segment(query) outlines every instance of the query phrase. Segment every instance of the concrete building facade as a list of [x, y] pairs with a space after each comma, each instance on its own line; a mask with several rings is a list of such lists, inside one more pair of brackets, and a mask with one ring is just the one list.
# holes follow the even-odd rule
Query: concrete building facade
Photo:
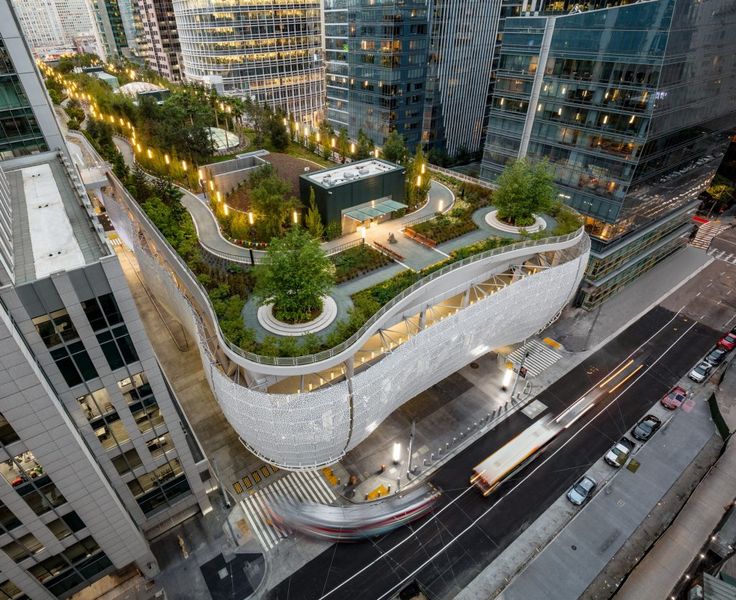
[[[120, 264], [97, 220], [80, 177], [63, 149], [54, 146], [64, 140], [51, 122], [41, 130], [39, 147], [0, 162], [0, 476], [0, 589], [8, 598], [63, 599], [102, 577], [120, 569], [137, 569], [145, 578], [157, 575], [158, 567], [147, 540], [189, 515], [211, 509], [203, 482], [210, 478], [207, 463], [156, 359]], [[0, 24], [8, 58], [21, 75], [17, 79], [40, 122], [51, 109], [25, 43], [19, 38], [5, 37], [7, 19]], [[7, 2], [1, 3], [8, 16], [13, 16]]]

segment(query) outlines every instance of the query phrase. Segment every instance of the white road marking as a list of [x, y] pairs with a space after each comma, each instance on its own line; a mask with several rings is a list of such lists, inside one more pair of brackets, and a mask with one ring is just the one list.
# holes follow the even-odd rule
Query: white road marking
[[[417, 534], [441, 514], [461, 498], [467, 493], [475, 489], [473, 486], [470, 486], [438, 511], [427, 518], [424, 523], [408, 535], [401, 541], [391, 548], [381, 554], [381, 556], [368, 563], [361, 569], [319, 598], [319, 600], [323, 600], [344, 586], [350, 581], [387, 556]], [[678, 318], [680, 314], [686, 307], [684, 304], [661, 328], [654, 333], [638, 347], [634, 350], [609, 372], [609, 375], [614, 372], [622, 366], [637, 352], [663, 331], [674, 321]], [[600, 382], [597, 382], [581, 395], [581, 398], [587, 395], [592, 391], [597, 388]], [[630, 385], [632, 385], [637, 381], [646, 371]], [[593, 417], [588, 423], [592, 422], [597, 417]], [[621, 394], [618, 395], [612, 402], [616, 400]], [[622, 393], [628, 390], [629, 386]], [[695, 324], [694, 322], [691, 329]]]
[[418, 573], [458, 540], [468, 531], [474, 527], [492, 510], [510, 494], [518, 488], [576, 437], [599, 416], [604, 412], [635, 384], [647, 373], [686, 335], [694, 328], [698, 321], [696, 321], [646, 369], [621, 392], [574, 434], [559, 448], [513, 487], [494, 503], [468, 526], [452, 539], [441, 549], [401, 581], [390, 588], [387, 592], [380, 596], [377, 600], [382, 600], [388, 597], [398, 588], [417, 575]]

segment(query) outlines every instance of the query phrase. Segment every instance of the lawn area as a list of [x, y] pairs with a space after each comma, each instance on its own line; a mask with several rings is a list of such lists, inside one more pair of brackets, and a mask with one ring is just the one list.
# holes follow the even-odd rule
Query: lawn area
[[391, 261], [388, 257], [367, 245], [363, 244], [346, 250], [330, 257], [330, 260], [335, 264], [336, 270], [335, 276], [338, 284], [364, 275], [371, 271], [375, 270], [391, 263]]

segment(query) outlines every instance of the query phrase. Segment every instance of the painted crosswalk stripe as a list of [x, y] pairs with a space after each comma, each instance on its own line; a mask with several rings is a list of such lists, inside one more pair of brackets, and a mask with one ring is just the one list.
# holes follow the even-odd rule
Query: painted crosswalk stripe
[[336, 495], [318, 472], [294, 472], [282, 477], [240, 501], [241, 506], [251, 529], [263, 547], [265, 551], [270, 551], [283, 539], [289, 536], [291, 531], [272, 522], [269, 516], [267, 505], [278, 501], [284, 498], [304, 502], [312, 502], [320, 504], [330, 504], [336, 500]]
[[[523, 360], [524, 360], [524, 366], [532, 377], [535, 377], [554, 364], [561, 358], [560, 354], [548, 346], [536, 340], [531, 340], [530, 342], [515, 350], [509, 355], [508, 359], [518, 368]], [[528, 352], [529, 355], [525, 360], [524, 355]]]

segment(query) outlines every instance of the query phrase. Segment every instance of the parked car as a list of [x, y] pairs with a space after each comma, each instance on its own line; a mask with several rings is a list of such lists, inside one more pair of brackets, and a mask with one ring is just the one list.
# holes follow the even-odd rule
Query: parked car
[[579, 506], [587, 502], [592, 496], [597, 484], [595, 480], [587, 476], [584, 476], [574, 484], [567, 493], [568, 500], [574, 505]]
[[718, 345], [719, 346], [730, 352], [736, 347], [736, 334], [730, 332], [725, 335], [719, 340]]
[[706, 380], [710, 374], [713, 368], [711, 364], [705, 361], [701, 361], [689, 374], [688, 377], [694, 381], [700, 383]]
[[662, 421], [654, 415], [649, 414], [639, 421], [632, 431], [632, 436], [639, 441], [646, 441], [662, 426]]
[[659, 402], [666, 408], [672, 410], [679, 408], [682, 403], [687, 397], [687, 393], [685, 389], [679, 386], [676, 386], [669, 391]]
[[728, 351], [721, 347], [717, 346], [711, 350], [704, 360], [713, 366], [713, 367], [717, 367], [728, 355]]
[[617, 468], [624, 465], [629, 455], [635, 446], [635, 443], [623, 436], [609, 451], [604, 457], [605, 462], [614, 467]]

